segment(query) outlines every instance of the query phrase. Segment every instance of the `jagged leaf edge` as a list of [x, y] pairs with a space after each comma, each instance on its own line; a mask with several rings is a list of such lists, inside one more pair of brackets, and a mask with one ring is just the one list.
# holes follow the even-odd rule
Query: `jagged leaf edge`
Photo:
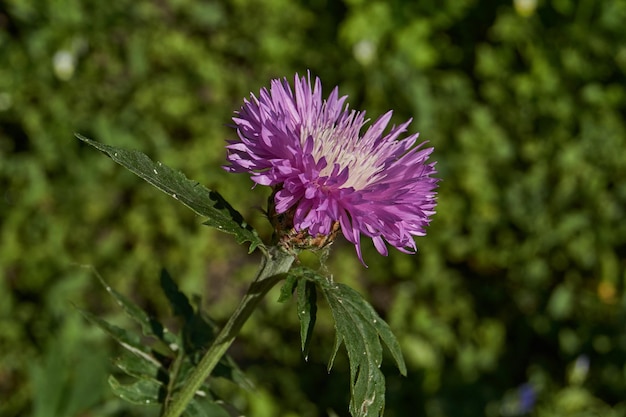
[[[199, 301], [194, 308], [189, 298], [180, 289], [172, 277], [166, 269], [161, 269], [160, 282], [161, 289], [167, 299], [174, 314], [184, 320], [182, 331], [185, 342], [181, 341], [181, 345], [185, 351], [185, 358], [182, 365], [180, 374], [175, 377], [178, 379], [185, 379], [187, 374], [192, 371], [195, 365], [193, 355], [200, 355], [213, 341], [220, 328], [202, 311]], [[254, 388], [254, 384], [247, 377], [235, 361], [230, 355], [224, 354], [213, 371], [213, 376], [226, 378], [244, 389], [250, 390]], [[207, 333], [211, 336], [211, 340], [207, 340], [206, 346], [199, 346], [193, 336], [198, 332], [198, 326], [202, 326]], [[187, 349], [194, 349], [192, 352]], [[194, 359], [199, 360], [199, 356]]]
[[180, 343], [177, 336], [172, 333], [158, 321], [153, 318], [136, 304], [110, 286], [98, 272], [94, 270], [94, 274], [107, 292], [113, 297], [116, 302], [124, 311], [127, 315], [141, 326], [142, 332], [145, 336], [153, 337], [158, 342], [151, 347], [158, 351], [162, 350], [173, 354], [173, 349], [177, 349]]
[[[155, 163], [146, 155], [139, 151], [109, 146], [85, 137], [77, 133], [75, 135], [78, 139], [103, 152], [116, 162], [157, 188], [176, 199], [199, 215], [208, 218], [203, 224], [214, 227], [221, 231], [234, 235], [239, 244], [250, 242], [249, 253], [253, 252], [258, 247], [265, 248], [255, 229], [245, 222], [243, 216], [228, 203], [218, 192], [210, 190], [197, 182], [189, 179], [182, 172], [174, 170], [159, 162]], [[166, 177], [173, 181], [162, 181]]]
[[402, 376], [407, 376], [407, 371], [406, 364], [401, 349], [400, 344], [387, 323], [383, 320], [370, 303], [368, 303], [355, 289], [343, 284], [339, 284], [344, 291], [353, 293], [361, 302], [358, 311], [362, 313], [367, 312], [368, 316], [364, 316], [365, 320], [373, 324], [380, 339], [384, 343], [395, 362]]
[[148, 359], [144, 356], [140, 356], [133, 352], [126, 350], [122, 350], [119, 356], [113, 359], [113, 364], [124, 373], [136, 379], [151, 379], [160, 383], [159, 378], [160, 373], [164, 373], [168, 371], [157, 361]]
[[[374, 397], [368, 397], [368, 390], [361, 394], [363, 382], [368, 382], [358, 377], [362, 376], [362, 362], [355, 362], [361, 349], [355, 349], [350, 345], [346, 345], [351, 368], [351, 387], [352, 397], [350, 409], [352, 415], [362, 417], [371, 416], [370, 412], [374, 411], [376, 416], [382, 415], [384, 408], [384, 397], [385, 387], [384, 376], [379, 368], [382, 361], [382, 347], [379, 340], [382, 340], [392, 355], [401, 373], [406, 376], [406, 366], [397, 340], [389, 327], [368, 302], [356, 291], [347, 285], [335, 282], [306, 267], [297, 267], [290, 270], [291, 275], [312, 281], [319, 285], [330, 307], [335, 321], [336, 335], [335, 342], [328, 366], [330, 372], [335, 358], [341, 344], [351, 344], [355, 338], [344, 335], [358, 326], [344, 326], [336, 321], [352, 315], [338, 310], [345, 309], [344, 300], [352, 305], [353, 312], [360, 318], [356, 323], [363, 323], [370, 327], [370, 331], [374, 331], [376, 335], [375, 349], [377, 358], [371, 361], [374, 366], [373, 375], [381, 386], [379, 390], [373, 392]], [[341, 295], [337, 298], [333, 291], [337, 292]], [[341, 327], [348, 331], [342, 332]], [[367, 407], [363, 411], [363, 405]]]
[[382, 347], [377, 332], [373, 325], [364, 318], [357, 306], [351, 303], [340, 291], [342, 284], [328, 284], [320, 283], [324, 295], [330, 307], [335, 323], [336, 332], [340, 335], [349, 358], [351, 381], [351, 393], [350, 412], [355, 417], [376, 417], [383, 414], [385, 400], [385, 380], [380, 367], [382, 360]]
[[308, 359], [310, 342], [314, 327], [316, 322], [317, 310], [317, 297], [316, 286], [314, 282], [304, 279], [299, 279], [296, 287], [297, 295], [297, 313], [299, 318], [301, 331], [301, 346], [302, 352], [306, 360]]
[[305, 359], [308, 360], [309, 347], [311, 338], [316, 321], [317, 309], [317, 296], [315, 283], [302, 275], [308, 273], [305, 269], [295, 267], [287, 274], [285, 281], [280, 290], [278, 301], [283, 302], [287, 301], [296, 291], [296, 305], [298, 318], [300, 323], [301, 345], [301, 349]]
[[123, 384], [111, 374], [108, 379], [108, 383], [115, 394], [126, 401], [136, 404], [140, 404], [144, 405], [151, 404], [159, 404], [159, 394], [163, 386], [155, 380], [149, 379], [139, 379], [133, 383]]
[[149, 355], [149, 349], [141, 342], [139, 337], [133, 333], [129, 332], [102, 319], [87, 311], [80, 309], [77, 310], [89, 321], [101, 328], [106, 333], [112, 337], [121, 345], [132, 352], [142, 355]]

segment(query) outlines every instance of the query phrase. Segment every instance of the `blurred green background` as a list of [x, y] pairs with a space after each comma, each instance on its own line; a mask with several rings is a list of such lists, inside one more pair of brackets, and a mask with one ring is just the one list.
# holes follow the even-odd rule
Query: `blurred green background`
[[[91, 268], [162, 320], [171, 315], [157, 282], [160, 268], [165, 266], [188, 294], [200, 294], [206, 311], [220, 322], [229, 315], [255, 269], [257, 260], [226, 236], [203, 226], [193, 213], [73, 137], [75, 131], [109, 144], [140, 150], [220, 192], [267, 237], [271, 232], [258, 208], [264, 206], [268, 190], [253, 189], [248, 177], [227, 174], [219, 167], [225, 160], [224, 141], [235, 134], [227, 125], [243, 98], [276, 78], [310, 71], [322, 79], [326, 95], [337, 84], [353, 108], [367, 110], [371, 118], [393, 108], [395, 124], [413, 116], [411, 128], [435, 146], [441, 179], [438, 212], [415, 257], [393, 252], [385, 259], [366, 244], [367, 270], [360, 264], [351, 245], [338, 241], [329, 262], [336, 279], [354, 286], [367, 297], [397, 333], [409, 366], [409, 376], [401, 378], [389, 359], [383, 364], [388, 382], [386, 416], [626, 416], [626, 122], [626, 0], [470, 0], [416, 1], [162, 0], [156, 1], [2, 0], [0, 12], [0, 416], [152, 416], [155, 408], [129, 407], [112, 397], [106, 381], [115, 345], [81, 318], [74, 305], [126, 324], [95, 278]], [[308, 362], [299, 354], [299, 329], [293, 303], [279, 304], [273, 291], [230, 351], [258, 387], [245, 393], [223, 382], [220, 389], [250, 417], [348, 416], [348, 369], [342, 354], [329, 376], [325, 365], [333, 344], [333, 329], [323, 306]]]

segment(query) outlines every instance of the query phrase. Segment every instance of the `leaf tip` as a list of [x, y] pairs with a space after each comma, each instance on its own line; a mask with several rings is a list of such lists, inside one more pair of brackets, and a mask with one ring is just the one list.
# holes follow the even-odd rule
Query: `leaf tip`
[[74, 136], [78, 139], [84, 142], [88, 142], [92, 140], [88, 138], [77, 132], [74, 132]]

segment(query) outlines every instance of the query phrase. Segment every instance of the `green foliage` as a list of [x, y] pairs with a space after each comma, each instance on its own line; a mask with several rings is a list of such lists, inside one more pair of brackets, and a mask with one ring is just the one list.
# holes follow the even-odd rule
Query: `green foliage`
[[297, 311], [300, 323], [301, 347], [306, 360], [308, 357], [308, 353], [313, 329], [315, 325], [317, 312], [317, 295], [315, 283], [304, 279], [299, 279], [296, 284], [297, 296]]
[[[82, 356], [107, 357], [108, 343], [88, 335], [88, 327], [71, 325], [72, 302], [90, 311], [107, 313], [107, 304], [74, 264], [93, 264], [121, 293], [128, 294], [142, 308], [164, 317], [168, 307], [154, 280], [163, 266], [174, 271], [184, 292], [200, 294], [218, 321], [226, 317], [245, 286], [241, 281], [253, 268], [237, 257], [246, 255], [223, 234], [198, 226], [195, 214], [164, 198], [72, 137], [77, 131], [108, 144], [141, 150], [225, 196], [265, 239], [271, 231], [256, 207], [264, 207], [267, 195], [246, 178], [223, 173], [224, 141], [235, 134], [225, 126], [245, 95], [268, 83], [269, 78], [310, 70], [322, 78], [326, 93], [336, 84], [354, 108], [367, 110], [370, 118], [392, 108], [396, 124], [413, 116], [410, 128], [434, 146], [441, 178], [438, 212], [415, 257], [394, 253], [383, 259], [371, 248], [363, 248], [370, 269], [362, 269], [349, 245], [336, 241], [328, 268], [345, 283], [360, 289], [395, 331], [407, 362], [407, 378], [387, 372], [386, 416], [497, 416], [519, 412], [520, 386], [529, 382], [537, 395], [533, 415], [626, 415], [624, 401], [626, 352], [623, 329], [626, 244], [626, 165], [621, 150], [626, 149], [626, 40], [623, 0], [478, 1], [302, 1], [272, 0], [234, 1], [148, 0], [108, 2], [6, 0], [0, 7], [0, 330], [0, 416], [33, 415], [45, 396], [63, 404], [78, 367], [43, 388], [35, 374], [57, 359], [84, 364]], [[330, 379], [315, 353], [332, 349], [334, 330], [329, 311], [320, 305], [306, 364], [298, 351], [298, 319], [285, 305], [268, 303], [252, 318], [255, 332], [246, 329], [231, 354], [245, 358], [246, 373], [264, 389], [237, 396], [237, 407], [256, 417], [347, 415], [349, 366], [338, 356]], [[142, 415], [144, 408], [121, 409], [104, 382], [92, 388], [96, 403], [89, 411], [93, 416]], [[589, 357], [589, 367], [577, 385], [567, 377], [581, 355]]]
[[79, 139], [104, 152], [117, 162], [149, 183], [194, 210], [197, 214], [208, 218], [203, 224], [214, 227], [223, 232], [233, 234], [239, 244], [250, 242], [250, 252], [263, 243], [254, 229], [246, 223], [240, 213], [235, 210], [219, 193], [207, 189], [197, 182], [187, 179], [181, 172], [175, 171], [160, 162], [155, 163], [144, 154], [137, 151], [131, 151], [102, 144], [77, 134]]
[[[92, 408], [101, 401], [107, 368], [107, 361], [106, 352], [96, 349], [93, 355], [81, 355], [79, 351], [85, 347], [77, 342], [81, 339], [76, 336], [75, 332], [84, 332], [88, 329], [73, 320], [65, 324], [57, 334], [57, 339], [51, 340], [45, 356], [39, 363], [31, 365], [30, 370], [32, 389], [34, 393], [33, 412], [33, 417], [44, 417], [52, 415], [62, 417], [73, 417]], [[96, 345], [92, 341], [91, 346]]]
[[[109, 376], [109, 384], [116, 395], [128, 402], [144, 405], [166, 405], [180, 388], [214, 338], [215, 325], [200, 312], [192, 307], [189, 300], [179, 289], [167, 272], [163, 270], [161, 276], [161, 287], [167, 298], [175, 315], [183, 321], [180, 334], [173, 333], [162, 324], [149, 316], [146, 312], [130, 300], [113, 289], [98, 275], [99, 280], [107, 291], [123, 309], [127, 315], [140, 325], [142, 330], [141, 334], [115, 326], [89, 312], [83, 311], [83, 315], [117, 341], [125, 349], [114, 362], [117, 367], [130, 378], [130, 382], [123, 383], [113, 375]], [[228, 412], [219, 404], [207, 379], [192, 400], [184, 415], [191, 417], [220, 417], [229, 416]], [[250, 385], [232, 359], [226, 356], [220, 362], [213, 375], [227, 378], [249, 389]], [[146, 338], [151, 342], [146, 344]]]
[[315, 300], [316, 286], [320, 288], [331, 309], [336, 333], [334, 346], [328, 366], [328, 371], [332, 369], [335, 358], [341, 345], [345, 345], [350, 364], [350, 381], [351, 391], [350, 412], [353, 417], [376, 417], [382, 415], [385, 403], [385, 383], [384, 376], [380, 369], [382, 361], [382, 348], [380, 341], [384, 342], [390, 351], [402, 375], [406, 375], [407, 369], [398, 342], [388, 326], [360, 294], [348, 286], [340, 283], [335, 283], [332, 279], [307, 268], [298, 267], [291, 270], [282, 291], [281, 299], [285, 299], [285, 294], [295, 288], [297, 292], [297, 305], [301, 326], [302, 351], [307, 355], [311, 332], [315, 322], [317, 308]]

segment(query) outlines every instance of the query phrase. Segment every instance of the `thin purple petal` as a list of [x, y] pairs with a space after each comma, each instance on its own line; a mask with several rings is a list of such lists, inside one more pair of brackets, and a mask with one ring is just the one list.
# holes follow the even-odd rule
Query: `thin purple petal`
[[299, 232], [307, 232], [312, 236], [329, 234], [337, 221], [345, 238], [355, 246], [358, 255], [362, 262], [360, 235], [370, 237], [379, 254], [387, 255], [387, 243], [406, 253], [416, 253], [414, 237], [425, 235], [436, 205], [436, 190], [438, 181], [434, 162], [427, 162], [434, 148], [424, 146], [425, 142], [415, 146], [418, 133], [402, 137], [412, 120], [393, 127], [385, 134], [392, 117], [391, 110], [381, 116], [361, 134], [367, 122], [364, 112], [349, 110], [345, 96], [340, 97], [336, 86], [325, 101], [322, 97], [321, 81], [317, 77], [312, 85], [310, 73], [306, 78], [295, 75], [294, 90], [286, 79], [272, 81], [269, 90], [263, 88], [257, 97], [252, 94], [232, 119], [239, 139], [228, 142], [228, 165], [224, 167], [229, 172], [248, 172], [255, 183], [275, 187], [274, 201], [276, 213], [285, 213], [293, 210], [293, 228]]

